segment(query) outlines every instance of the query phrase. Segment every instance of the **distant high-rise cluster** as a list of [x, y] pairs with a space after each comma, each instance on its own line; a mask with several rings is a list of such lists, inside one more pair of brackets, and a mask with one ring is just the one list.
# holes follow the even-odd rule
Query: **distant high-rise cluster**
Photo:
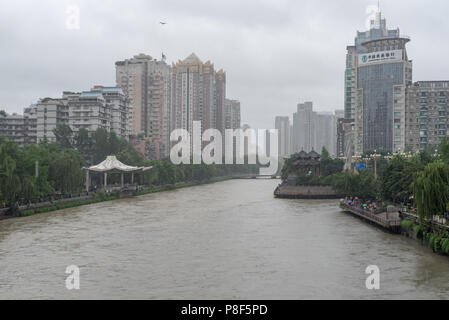
[[327, 149], [331, 156], [337, 156], [337, 119], [343, 114], [343, 110], [334, 113], [326, 112], [315, 112], [313, 109], [313, 102], [298, 103], [297, 110], [293, 115], [293, 120], [291, 125], [289, 117], [276, 117], [275, 122], [275, 127], [278, 131], [279, 156], [283, 157], [287, 157], [294, 153], [302, 151], [309, 152], [313, 150], [319, 153], [322, 151], [323, 147]]
[[25, 110], [23, 115], [0, 113], [0, 135], [12, 140], [21, 146], [37, 143], [42, 140], [55, 141], [54, 129], [60, 124], [68, 125], [74, 133], [84, 128], [90, 133], [102, 128], [124, 138], [131, 139], [135, 147], [149, 159], [156, 160], [168, 157], [170, 152], [170, 133], [175, 129], [185, 129], [191, 132], [194, 120], [201, 122], [202, 131], [212, 128], [218, 129], [222, 132], [226, 129], [240, 129], [240, 101], [226, 99], [226, 73], [222, 70], [215, 70], [210, 60], [204, 63], [193, 53], [184, 60], [168, 65], [165, 61], [165, 56], [161, 61], [143, 53], [115, 63], [117, 87], [94, 86], [90, 91], [76, 92], [64, 91], [61, 98], [43, 98]]
[[413, 65], [408, 56], [406, 46], [410, 38], [400, 34], [399, 29], [387, 29], [386, 22], [382, 15], [379, 11], [371, 24], [371, 29], [365, 32], [357, 32], [354, 45], [347, 47], [345, 79], [344, 118], [339, 120], [338, 131], [338, 143], [339, 155], [347, 158], [350, 163], [352, 156], [359, 156], [368, 151], [380, 150], [397, 153], [406, 152], [413, 152], [436, 146], [441, 142], [442, 138], [448, 136], [449, 122], [448, 106], [449, 90], [449, 81], [421, 81], [413, 83]]

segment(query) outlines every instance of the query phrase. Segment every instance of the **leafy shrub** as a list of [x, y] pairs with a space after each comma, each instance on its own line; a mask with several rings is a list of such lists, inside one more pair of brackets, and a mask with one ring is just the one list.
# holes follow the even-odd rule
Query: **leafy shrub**
[[401, 223], [401, 228], [404, 230], [409, 231], [413, 226], [414, 228], [414, 223], [410, 220], [402, 220]]
[[440, 242], [442, 251], [446, 254], [449, 254], [449, 238], [443, 238]]
[[414, 237], [417, 239], [422, 239], [423, 237], [423, 233], [424, 231], [422, 227], [418, 225], [415, 225], [413, 228], [414, 233]]
[[440, 251], [441, 247], [441, 245], [440, 241], [442, 240], [441, 236], [440, 236], [436, 234], [432, 234], [429, 239], [429, 246], [435, 253]]

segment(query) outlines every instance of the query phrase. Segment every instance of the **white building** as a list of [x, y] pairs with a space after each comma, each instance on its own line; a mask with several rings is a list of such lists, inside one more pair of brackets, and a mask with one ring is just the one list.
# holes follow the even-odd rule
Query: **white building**
[[37, 120], [35, 107], [31, 106], [30, 108], [25, 108], [23, 115], [14, 114], [10, 115], [5, 112], [0, 113], [0, 136], [12, 141], [22, 147], [27, 145], [36, 143], [36, 120]]
[[67, 96], [74, 93], [68, 92], [64, 92], [62, 99], [45, 98], [38, 101], [36, 105], [37, 123], [37, 143], [45, 139], [51, 142], [55, 142], [56, 140], [53, 130], [56, 128], [57, 124], [68, 124], [68, 118], [69, 114], [67, 102]]
[[67, 96], [68, 102], [68, 108], [69, 112], [68, 123], [73, 132], [78, 132], [82, 127], [90, 133], [95, 132], [98, 128], [102, 128], [108, 131], [113, 131], [119, 136], [127, 138], [130, 133], [128, 118], [129, 109], [126, 98], [120, 87], [110, 87], [96, 86], [90, 91], [84, 91], [81, 93], [71, 94]]

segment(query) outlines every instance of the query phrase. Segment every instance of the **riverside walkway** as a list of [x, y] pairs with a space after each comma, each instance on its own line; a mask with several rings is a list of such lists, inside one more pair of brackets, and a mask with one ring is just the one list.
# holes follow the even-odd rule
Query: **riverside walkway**
[[344, 202], [340, 202], [340, 206], [344, 211], [349, 212], [359, 217], [372, 223], [389, 231], [395, 233], [400, 233], [400, 229], [401, 219], [399, 216], [399, 212], [384, 212], [376, 214], [368, 209], [363, 209], [359, 207], [350, 205]]

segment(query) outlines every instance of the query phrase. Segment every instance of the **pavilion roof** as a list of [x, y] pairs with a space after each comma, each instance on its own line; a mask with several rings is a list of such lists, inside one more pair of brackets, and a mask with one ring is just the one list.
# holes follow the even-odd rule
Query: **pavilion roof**
[[119, 161], [116, 157], [117, 156], [108, 156], [104, 161], [97, 165], [89, 167], [90, 168], [84, 168], [90, 171], [101, 172], [111, 171], [113, 170], [126, 172], [145, 171], [149, 170], [153, 167], [137, 167], [126, 165]]

